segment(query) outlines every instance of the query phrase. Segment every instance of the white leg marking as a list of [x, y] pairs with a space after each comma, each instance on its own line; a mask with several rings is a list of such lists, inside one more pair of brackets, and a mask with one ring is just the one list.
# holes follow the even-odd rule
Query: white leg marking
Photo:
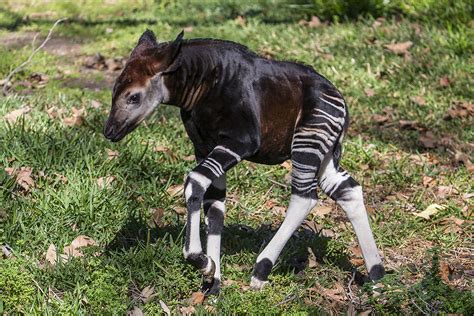
[[192, 212], [187, 215], [191, 217], [189, 222], [190, 226], [190, 231], [189, 229], [190, 234], [191, 235], [186, 238], [189, 238], [189, 248], [187, 252], [185, 250], [184, 253], [185, 257], [186, 257], [191, 254], [195, 254], [200, 253], [202, 252], [202, 248], [201, 244], [199, 227], [200, 225], [200, 212]]
[[265, 258], [269, 259], [274, 264], [286, 243], [295, 231], [301, 224], [307, 216], [310, 211], [316, 204], [316, 200], [301, 197], [296, 195], [292, 195], [285, 219], [276, 234], [258, 257], [256, 262], [258, 262]]
[[242, 161], [241, 160], [241, 158], [238, 154], [231, 150], [223, 146], [221, 146], [219, 145], [214, 148], [215, 151], [216, 149], [224, 151], [233, 156], [237, 161], [238, 162]]
[[206, 252], [209, 257], [214, 261], [216, 267], [215, 270], [214, 277], [220, 279], [221, 274], [220, 269], [220, 261], [221, 239], [221, 235], [209, 235], [207, 238], [207, 250]]

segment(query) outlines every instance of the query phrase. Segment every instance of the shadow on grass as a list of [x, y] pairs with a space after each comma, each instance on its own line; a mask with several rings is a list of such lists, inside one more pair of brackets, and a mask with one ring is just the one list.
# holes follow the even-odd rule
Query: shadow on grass
[[[285, 247], [273, 273], [284, 274], [292, 272], [296, 274], [304, 270], [308, 266], [311, 254], [307, 251], [310, 247], [317, 263], [323, 263], [327, 260], [345, 271], [355, 270], [347, 255], [339, 252], [333, 253], [328, 249], [331, 238], [322, 236], [318, 233], [306, 228], [302, 228], [294, 234]], [[143, 219], [130, 216], [127, 222], [117, 233], [115, 237], [106, 247], [106, 252], [115, 253], [144, 245], [166, 243], [168, 237], [182, 245], [184, 239], [185, 223], [181, 224], [178, 217], [175, 224], [151, 229]], [[268, 243], [277, 231], [268, 225], [262, 225], [256, 229], [240, 224], [225, 225], [222, 236], [222, 255], [229, 255], [238, 254], [244, 252], [258, 255]], [[205, 227], [201, 226], [201, 240], [205, 246]], [[360, 283], [364, 283], [364, 277], [359, 276]]]

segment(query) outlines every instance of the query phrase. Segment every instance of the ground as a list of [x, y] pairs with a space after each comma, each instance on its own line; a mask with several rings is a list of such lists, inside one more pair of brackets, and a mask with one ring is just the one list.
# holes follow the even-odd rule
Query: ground
[[[348, 313], [374, 311], [378, 313], [469, 313], [474, 310], [472, 292], [474, 263], [472, 242], [473, 176], [472, 154], [474, 146], [472, 73], [473, 57], [472, 5], [462, 1], [446, 7], [406, 6], [400, 11], [367, 11], [377, 15], [354, 18], [335, 7], [334, 17], [328, 8], [316, 20], [317, 7], [292, 5], [271, 6], [271, 1], [262, 1], [257, 5], [243, 5], [229, 0], [218, 6], [215, 2], [123, 1], [98, 2], [81, 0], [73, 2], [47, 1], [7, 1], [0, 10], [0, 80], [31, 55], [32, 43], [40, 44], [57, 18], [70, 18], [57, 26], [50, 41], [11, 82], [0, 81], [9, 91], [0, 100], [0, 241], [4, 255], [0, 260], [0, 313], [134, 314], [177, 313]], [[290, 165], [265, 166], [244, 162], [229, 172], [226, 223], [223, 238], [223, 287], [220, 297], [204, 299], [198, 292], [201, 277], [183, 259], [182, 250], [185, 215], [181, 189], [187, 172], [194, 166], [192, 144], [187, 138], [176, 108], [162, 105], [149, 120], [119, 144], [106, 141], [101, 132], [110, 104], [111, 87], [141, 33], [148, 27], [163, 41], [171, 40], [184, 28], [186, 38], [211, 37], [237, 41], [269, 58], [297, 60], [306, 63], [331, 80], [343, 92], [351, 111], [351, 124], [345, 143], [342, 164], [363, 185], [372, 227], [389, 273], [373, 290], [373, 284], [364, 283], [365, 270], [353, 231], [342, 210], [321, 193], [320, 203], [286, 247], [270, 278], [270, 285], [259, 293], [248, 289], [251, 271], [257, 256], [282, 221], [290, 194], [288, 185]]]

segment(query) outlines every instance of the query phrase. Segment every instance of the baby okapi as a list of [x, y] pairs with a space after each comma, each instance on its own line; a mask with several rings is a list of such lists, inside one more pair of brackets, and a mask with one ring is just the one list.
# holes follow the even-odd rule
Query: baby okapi
[[[105, 137], [112, 141], [118, 141], [131, 131], [161, 103], [178, 106], [186, 130], [194, 146], [197, 165], [188, 176], [185, 185], [185, 198], [188, 211], [184, 257], [203, 273], [203, 291], [208, 294], [218, 294], [220, 286], [220, 247], [224, 218], [227, 171], [243, 160], [266, 164], [277, 164], [291, 158], [292, 165], [291, 198], [285, 219], [276, 234], [258, 257], [251, 278], [251, 287], [259, 289], [265, 285], [270, 272], [284, 246], [317, 202], [317, 186], [340, 205], [353, 225], [371, 279], [376, 280], [384, 276], [384, 269], [372, 234], [363, 200], [362, 188], [339, 164], [343, 136], [348, 126], [349, 118], [347, 106], [340, 92], [325, 78], [309, 67], [298, 63], [268, 60], [253, 53], [244, 46], [228, 41], [209, 39], [183, 40], [183, 32], [173, 42], [157, 43], [154, 33], [148, 30], [141, 36], [113, 89], [111, 111], [104, 130]], [[207, 252], [203, 253], [200, 237], [200, 211], [202, 203], [207, 225]]]

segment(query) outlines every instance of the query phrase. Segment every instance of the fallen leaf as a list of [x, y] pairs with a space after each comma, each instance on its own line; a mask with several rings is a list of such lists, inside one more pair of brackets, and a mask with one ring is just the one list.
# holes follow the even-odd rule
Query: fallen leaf
[[70, 127], [75, 126], [82, 126], [84, 119], [84, 115], [85, 111], [82, 107], [82, 109], [77, 109], [76, 107], [72, 107], [72, 112], [73, 112], [71, 117], [67, 117], [63, 119], [64, 126], [65, 125]]
[[119, 157], [119, 153], [120, 152], [116, 151], [110, 149], [106, 149], [107, 154], [108, 158], [108, 160], [112, 160], [118, 157]]
[[459, 101], [460, 102], [455, 102], [455, 104], [445, 113], [444, 118], [446, 120], [457, 119], [457, 118], [461, 119], [468, 118], [474, 116], [474, 103]]
[[166, 191], [171, 197], [174, 197], [178, 195], [182, 195], [184, 191], [184, 185], [182, 184], [178, 185], [173, 185], [169, 187]]
[[47, 112], [49, 118], [52, 119], [54, 119], [58, 117], [59, 115], [58, 109], [54, 106], [53, 106], [45, 111]]
[[156, 227], [160, 227], [163, 225], [162, 220], [162, 218], [164, 214], [164, 209], [162, 208], [153, 208], [152, 210], [151, 208], [152, 213], [151, 217], [151, 221]]
[[431, 149], [436, 147], [437, 143], [437, 139], [434, 134], [430, 131], [420, 135], [419, 137], [419, 141], [421, 145], [425, 148]]
[[449, 278], [452, 274], [454, 271], [449, 264], [445, 261], [440, 261], [439, 264], [439, 274], [441, 278], [444, 282], [448, 282], [450, 281]]
[[436, 184], [436, 180], [434, 178], [427, 176], [423, 176], [422, 178], [423, 186], [428, 188], [434, 186]]
[[440, 86], [444, 87], [448, 87], [450, 85], [450, 81], [448, 76], [444, 76], [440, 78], [439, 81]]
[[168, 306], [161, 300], [159, 300], [159, 303], [164, 312], [167, 316], [170, 316], [171, 314], [171, 312]]
[[417, 121], [403, 120], [399, 120], [399, 122], [400, 128], [405, 129], [410, 129], [415, 130], [419, 129], [418, 123]]
[[372, 118], [376, 123], [381, 124], [382, 124], [389, 121], [389, 119], [390, 119], [388, 115], [385, 115], [375, 114], [371, 116], [373, 117]]
[[439, 212], [439, 211], [444, 209], [446, 207], [436, 204], [431, 204], [423, 211], [418, 213], [414, 213], [415, 216], [424, 218], [424, 219], [428, 220], [432, 216]]
[[316, 267], [318, 265], [317, 262], [316, 257], [313, 251], [310, 247], [307, 248], [308, 254], [308, 267], [311, 268]]
[[110, 187], [113, 181], [115, 181], [116, 177], [114, 176], [109, 176], [105, 177], [100, 177], [97, 181], [97, 185], [98, 183], [99, 188], [104, 189]]
[[288, 160], [280, 164], [280, 166], [284, 167], [286, 170], [291, 171], [292, 167], [291, 162], [292, 161]]
[[196, 160], [195, 155], [191, 155], [183, 157], [183, 160], [186, 161], [194, 161]]
[[468, 171], [473, 172], [474, 170], [474, 166], [470, 160], [468, 155], [460, 151], [457, 151], [456, 150], [454, 159], [456, 163], [463, 163], [468, 170]]
[[364, 91], [367, 97], [373, 97], [375, 94], [374, 90], [370, 88], [366, 88]]
[[21, 186], [24, 190], [28, 191], [35, 186], [35, 183], [31, 176], [33, 170], [29, 167], [21, 167], [19, 171], [16, 174], [16, 183]]
[[54, 244], [50, 244], [47, 251], [45, 255], [46, 257], [46, 261], [50, 263], [53, 267], [56, 264], [57, 260], [57, 252], [56, 247]]
[[196, 311], [194, 307], [193, 306], [190, 306], [186, 307], [180, 307], [179, 309], [181, 314], [184, 315], [191, 315], [195, 313]]
[[317, 16], [312, 16], [310, 21], [306, 24], [311, 28], [316, 28], [322, 26], [322, 24], [320, 20]]
[[246, 19], [242, 16], [240, 15], [234, 20], [236, 24], [242, 27], [244, 27], [246, 24]]
[[394, 53], [398, 55], [403, 55], [407, 54], [409, 49], [412, 47], [413, 43], [410, 41], [405, 41], [407, 42], [396, 43], [384, 45], [387, 49]]
[[436, 197], [443, 199], [457, 192], [455, 188], [451, 185], [447, 186], [438, 186], [436, 195], [438, 196]]
[[205, 294], [200, 291], [196, 292], [193, 292], [190, 300], [190, 304], [192, 305], [196, 305], [201, 304], [203, 303], [205, 299]]
[[96, 241], [90, 237], [89, 237], [85, 235], [80, 235], [74, 239], [71, 243], [71, 246], [76, 249], [89, 246], [93, 246], [97, 245]]
[[91, 107], [95, 109], [97, 109], [101, 108], [102, 104], [99, 101], [95, 100], [91, 100]]
[[362, 258], [362, 252], [360, 246], [356, 246], [352, 247], [349, 247], [350, 252], [351, 252], [354, 257]]
[[184, 207], [175, 207], [174, 210], [178, 215], [186, 215], [187, 211], [188, 210]]
[[424, 97], [422, 96], [414, 96], [410, 97], [410, 100], [415, 103], [421, 106], [425, 106], [426, 105], [426, 101]]
[[127, 312], [127, 315], [130, 316], [144, 316], [144, 313], [143, 312], [139, 307], [135, 306], [132, 310]]
[[330, 206], [322, 205], [320, 206], [316, 206], [316, 207], [312, 209], [311, 214], [312, 212], [315, 216], [323, 218], [332, 211], [332, 207]]
[[154, 294], [154, 287], [152, 286], [147, 286], [141, 291], [140, 295], [143, 302], [144, 303], [146, 304], [147, 303], [153, 298]]
[[189, 32], [193, 32], [193, 27], [192, 26], [188, 26], [186, 27], [185, 28], [184, 26], [183, 31], [188, 33]]
[[10, 176], [12, 176], [15, 172], [16, 169], [12, 167], [6, 167], [8, 168], [4, 168], [5, 172]]
[[5, 120], [9, 122], [10, 123], [15, 123], [17, 119], [24, 116], [31, 111], [31, 108], [28, 106], [22, 106], [22, 107], [16, 110], [14, 110], [8, 113], [4, 116]]

